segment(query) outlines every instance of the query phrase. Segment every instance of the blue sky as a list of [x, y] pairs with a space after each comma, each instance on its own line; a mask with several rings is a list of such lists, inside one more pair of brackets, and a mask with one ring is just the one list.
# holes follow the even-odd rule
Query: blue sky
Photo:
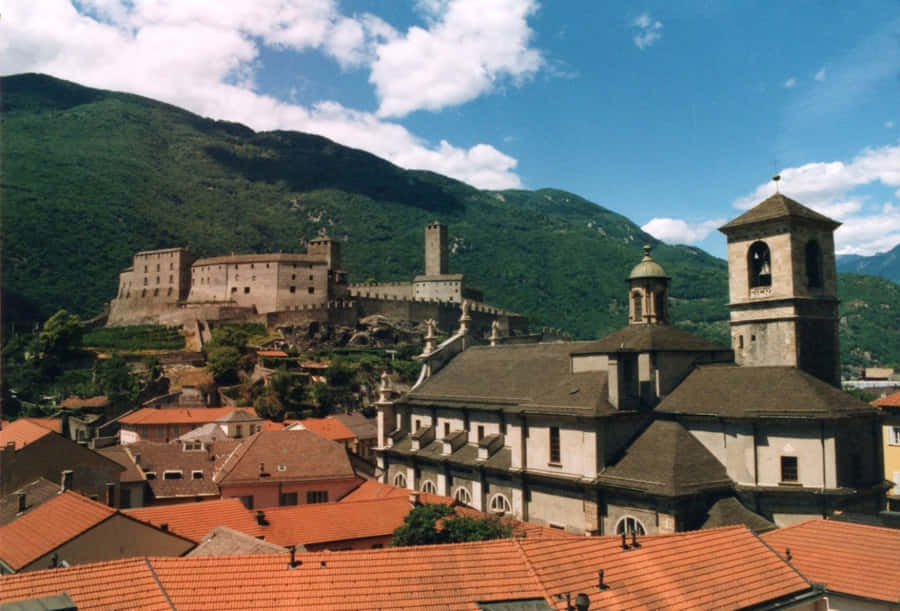
[[779, 171], [783, 192], [845, 223], [836, 236], [839, 253], [874, 254], [900, 243], [900, 2], [538, 2], [534, 0], [424, 0], [409, 3], [320, 0], [258, 0], [251, 2], [172, 0], [34, 0], [5, 7], [0, 27], [0, 64], [5, 74], [36, 70], [92, 86], [133, 92], [170, 102], [207, 116], [243, 122], [255, 129], [294, 129], [321, 134], [348, 145], [368, 150], [404, 167], [430, 169], [487, 189], [553, 187], [568, 190], [623, 214], [666, 242], [694, 244], [723, 257], [725, 240], [714, 228], [774, 191], [769, 178]]

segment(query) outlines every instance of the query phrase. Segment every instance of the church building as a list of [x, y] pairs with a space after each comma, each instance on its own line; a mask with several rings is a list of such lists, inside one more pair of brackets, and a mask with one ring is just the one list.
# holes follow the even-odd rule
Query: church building
[[840, 390], [833, 232], [839, 224], [778, 193], [722, 228], [728, 239], [732, 349], [669, 326], [668, 278], [647, 247], [628, 279], [629, 321], [624, 328], [596, 341], [503, 344], [495, 332], [490, 345], [483, 345], [468, 333], [465, 307], [458, 332], [438, 346], [426, 342], [421, 378], [405, 396], [394, 398], [385, 377], [378, 406], [378, 460], [386, 483], [449, 496], [475, 508], [580, 533], [603, 534], [673, 532], [742, 521], [758, 531], [841, 510], [875, 513], [884, 497], [876, 410]]

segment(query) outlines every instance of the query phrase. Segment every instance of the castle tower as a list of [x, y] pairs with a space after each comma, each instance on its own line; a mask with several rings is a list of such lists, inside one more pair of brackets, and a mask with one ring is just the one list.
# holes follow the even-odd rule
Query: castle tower
[[436, 220], [425, 227], [425, 276], [433, 276], [446, 275], [448, 271], [447, 227]]
[[323, 232], [317, 237], [309, 241], [307, 250], [307, 254], [315, 256], [320, 256], [324, 258], [328, 261], [328, 269], [333, 270], [340, 270], [340, 243], [331, 239]]
[[660, 265], [653, 260], [650, 254], [651, 247], [645, 244], [643, 258], [639, 264], [634, 267], [628, 279], [629, 287], [629, 324], [668, 324], [668, 297], [667, 292], [669, 279]]
[[802, 369], [835, 386], [840, 386], [840, 366], [838, 328], [838, 306], [833, 232], [841, 224], [777, 193], [719, 229], [727, 236], [732, 345], [737, 363], [744, 366], [790, 366]]

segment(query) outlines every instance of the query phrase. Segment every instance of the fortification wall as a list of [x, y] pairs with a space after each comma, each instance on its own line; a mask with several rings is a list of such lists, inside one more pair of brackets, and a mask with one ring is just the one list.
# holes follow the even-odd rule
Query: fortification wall
[[407, 282], [398, 282], [396, 283], [373, 283], [351, 284], [348, 287], [349, 296], [355, 298], [365, 298], [398, 299], [413, 299], [414, 284]]

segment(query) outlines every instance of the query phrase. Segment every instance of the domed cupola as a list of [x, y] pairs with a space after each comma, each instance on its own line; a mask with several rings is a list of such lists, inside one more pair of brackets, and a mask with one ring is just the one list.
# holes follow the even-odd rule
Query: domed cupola
[[633, 269], [628, 277], [629, 289], [629, 324], [668, 324], [668, 298], [667, 293], [669, 278], [661, 266], [650, 256], [651, 246], [645, 244], [643, 259]]

